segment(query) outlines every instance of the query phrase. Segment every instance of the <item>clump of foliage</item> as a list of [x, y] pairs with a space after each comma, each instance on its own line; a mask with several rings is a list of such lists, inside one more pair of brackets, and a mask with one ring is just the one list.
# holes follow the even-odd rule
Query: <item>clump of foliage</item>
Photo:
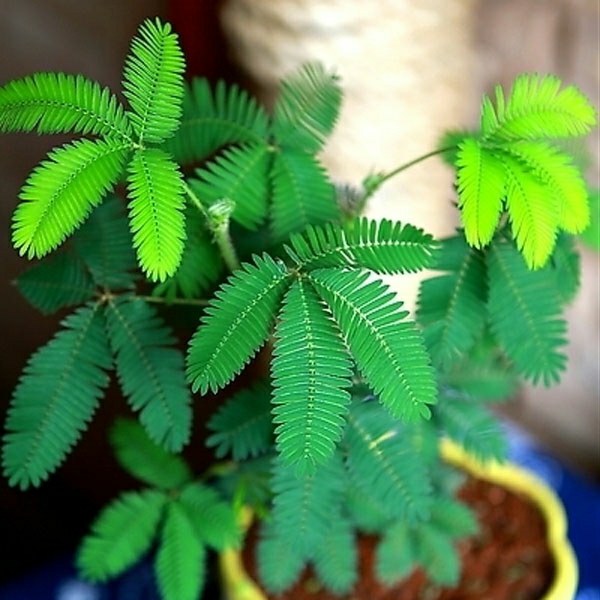
[[[372, 193], [403, 169], [367, 176], [363, 189], [336, 188], [317, 157], [335, 124], [342, 96], [338, 79], [314, 63], [285, 78], [272, 115], [236, 86], [183, 80], [184, 58], [170, 25], [148, 19], [133, 40], [123, 73], [124, 104], [111, 91], [81, 76], [40, 72], [0, 87], [0, 131], [78, 134], [81, 138], [54, 149], [26, 180], [12, 223], [12, 241], [20, 253], [38, 261], [16, 280], [24, 297], [45, 314], [74, 307], [54, 337], [29, 359], [11, 401], [5, 424], [2, 465], [9, 484], [23, 488], [40, 485], [63, 463], [89, 425], [114, 375], [137, 420], [119, 420], [109, 434], [119, 462], [145, 486], [122, 494], [101, 513], [77, 555], [81, 574], [97, 582], [117, 576], [155, 547], [157, 583], [166, 600], [196, 599], [203, 589], [205, 553], [240, 544], [239, 507], [250, 504], [263, 519], [257, 558], [262, 581], [272, 592], [288, 588], [310, 562], [325, 586], [338, 593], [350, 591], [356, 579], [356, 536], [361, 532], [381, 534], [376, 563], [378, 576], [387, 584], [402, 578], [420, 563], [438, 584], [456, 583], [460, 571], [453, 541], [475, 530], [473, 515], [454, 498], [449, 468], [440, 458], [439, 439], [446, 435], [482, 460], [503, 459], [506, 445], [489, 405], [510, 396], [520, 379], [552, 385], [565, 368], [566, 327], [563, 312], [578, 288], [578, 254], [573, 240], [590, 222], [589, 195], [581, 174], [556, 140], [587, 134], [595, 124], [595, 112], [581, 92], [551, 76], [521, 75], [508, 93], [499, 88], [483, 101], [479, 131], [448, 134], [435, 154], [444, 155], [456, 171], [457, 202], [463, 227], [443, 241], [408, 223], [374, 222], [359, 215]], [[426, 271], [414, 318], [379, 276]], [[210, 420], [207, 440], [191, 439], [194, 403], [217, 391], [224, 400]], [[264, 346], [270, 351], [269, 373], [232, 393], [230, 385]], [[179, 349], [169, 317], [184, 305], [197, 312], [186, 355]], [[189, 443], [212, 447], [217, 463], [207, 473], [192, 473], [181, 452]]]

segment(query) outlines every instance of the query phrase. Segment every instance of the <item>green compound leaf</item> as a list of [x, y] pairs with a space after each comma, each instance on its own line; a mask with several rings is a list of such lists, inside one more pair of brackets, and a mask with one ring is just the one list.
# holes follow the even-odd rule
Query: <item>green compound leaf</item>
[[210, 388], [214, 393], [231, 381], [242, 369], [264, 343], [270, 332], [282, 297], [289, 284], [290, 275], [284, 263], [273, 259], [266, 254], [261, 257], [254, 256], [254, 264], [246, 263], [227, 280], [210, 303], [198, 329], [191, 340], [187, 361], [187, 374], [194, 392], [206, 393]]
[[175, 339], [154, 308], [142, 300], [125, 296], [108, 302], [106, 310], [108, 336], [115, 355], [116, 369], [121, 386], [133, 410], [140, 412], [140, 420], [152, 441], [172, 452], [179, 452], [189, 440], [192, 420], [191, 398], [185, 379], [183, 354], [173, 346]]
[[310, 285], [298, 280], [291, 287], [286, 294], [275, 332], [275, 341], [272, 365], [274, 417], [272, 421], [276, 424], [277, 448], [286, 463], [294, 466], [299, 477], [314, 474], [316, 467], [331, 458], [342, 436], [350, 398], [348, 390], [351, 386], [352, 364], [339, 330]]
[[235, 85], [230, 85], [218, 80], [213, 90], [207, 79], [194, 78], [190, 85], [186, 85], [183, 103], [183, 113], [180, 126], [174, 136], [166, 141], [163, 148], [172, 155], [179, 164], [186, 164], [206, 159], [225, 144], [264, 144], [268, 139], [268, 117], [264, 109], [244, 90]]
[[297, 150], [285, 150], [274, 155], [271, 172], [272, 192], [271, 217], [271, 229], [275, 241], [282, 241], [292, 233], [302, 231], [309, 225], [340, 221], [340, 210], [336, 200], [335, 189], [326, 172], [314, 156]]
[[131, 142], [131, 126], [120, 103], [108, 88], [102, 88], [99, 84], [80, 75], [70, 75], [62, 73], [37, 73], [21, 79], [13, 80], [0, 88], [0, 131], [5, 132], [23, 131], [28, 132], [35, 131], [41, 134], [70, 133], [96, 135], [118, 139], [125, 142]]
[[481, 251], [469, 247], [461, 235], [443, 241], [441, 254], [444, 262], [454, 263], [448, 273], [424, 280], [420, 289], [417, 316], [418, 322], [422, 325], [425, 342], [435, 364], [445, 369], [450, 367], [464, 356], [474, 344], [483, 329], [487, 313], [487, 292], [484, 256]]
[[37, 486], [58, 468], [76, 443], [98, 407], [100, 398], [109, 381], [106, 371], [111, 367], [111, 357], [106, 338], [103, 316], [96, 305], [86, 305], [62, 321], [63, 328], [52, 340], [31, 356], [12, 398], [6, 420], [2, 462], [9, 485], [25, 489], [31, 485]]
[[168, 452], [162, 447], [152, 441], [144, 429], [137, 421], [129, 419], [118, 419], [110, 430], [110, 441], [117, 459], [123, 468], [139, 480], [151, 486], [167, 490], [177, 489], [192, 480], [192, 473], [182, 457]]
[[237, 462], [256, 457], [270, 450], [273, 436], [273, 431], [271, 417], [271, 389], [266, 383], [260, 382], [247, 389], [241, 390], [220, 407], [207, 424], [208, 429], [213, 432], [206, 440], [206, 446], [215, 448], [215, 456], [220, 459], [230, 454], [232, 459]]
[[595, 250], [600, 250], [600, 190], [597, 189], [593, 190], [589, 190], [588, 195], [590, 211], [590, 222], [586, 229], [581, 234], [582, 241], [588, 246]]
[[233, 201], [235, 205], [232, 215], [233, 219], [248, 229], [256, 230], [264, 221], [267, 215], [267, 200], [269, 196], [269, 181], [268, 177], [271, 158], [270, 150], [266, 144], [259, 145], [249, 145], [227, 149], [224, 153], [208, 164], [202, 169], [196, 170], [196, 178], [190, 180], [190, 185], [203, 204], [208, 204], [225, 198]]
[[477, 248], [481, 248], [490, 242], [498, 225], [503, 207], [503, 199], [505, 191], [505, 179], [503, 163], [494, 152], [483, 147], [477, 139], [467, 138], [460, 144], [457, 156], [457, 180], [461, 217], [468, 243]]
[[133, 234], [133, 242], [141, 267], [152, 281], [163, 281], [175, 273], [180, 263], [184, 246], [185, 233], [183, 180], [178, 167], [166, 153], [158, 149], [138, 150], [129, 164], [128, 175], [128, 184], [130, 227]]
[[320, 227], [309, 226], [304, 233], [291, 235], [290, 246], [286, 246], [286, 252], [299, 267], [308, 270], [317, 268], [346, 267], [361, 267], [382, 274], [393, 274], [415, 272], [432, 265], [437, 245], [432, 236], [413, 226], [387, 220], [376, 221], [358, 217], [344, 227], [327, 224]]
[[386, 529], [377, 547], [375, 567], [378, 579], [387, 585], [391, 586], [408, 576], [417, 566], [417, 553], [411, 529], [408, 523], [400, 520]]
[[421, 334], [413, 322], [404, 320], [409, 313], [402, 310], [394, 295], [385, 284], [378, 280], [368, 281], [369, 273], [323, 269], [312, 272], [308, 278], [332, 312], [359, 369], [374, 392], [395, 417], [408, 421], [426, 418], [431, 414], [427, 405], [435, 403], [437, 394], [433, 373]]
[[21, 202], [16, 208], [13, 219], [13, 243], [22, 255], [27, 254], [28, 258], [42, 257], [63, 242], [86, 219], [93, 207], [99, 204], [105, 194], [113, 188], [122, 172], [131, 145], [115, 141], [94, 141], [83, 139], [53, 150], [43, 162], [32, 172], [20, 193]]
[[489, 292], [489, 315], [492, 331], [521, 375], [535, 383], [541, 380], [546, 386], [558, 381], [566, 363], [566, 355], [560, 350], [566, 343], [566, 324], [561, 315], [561, 302], [553, 273], [546, 269], [530, 271], [521, 256], [511, 243], [498, 241], [492, 245], [488, 254]]
[[32, 305], [43, 313], [50, 314], [62, 308], [83, 303], [91, 299], [96, 289], [92, 278], [82, 262], [75, 257], [72, 253], [59, 251], [49, 256], [39, 263], [26, 270], [17, 277], [16, 284], [20, 292]]
[[94, 582], [103, 582], [122, 573], [137, 562], [150, 548], [156, 534], [168, 499], [162, 491], [146, 490], [141, 492], [128, 492], [123, 494], [104, 508], [92, 525], [91, 532], [84, 539], [78, 551], [76, 560], [78, 569], [84, 578]]
[[514, 80], [511, 91], [506, 99], [500, 85], [495, 88], [496, 99], [495, 108], [489, 98], [484, 98], [481, 117], [481, 128], [483, 137], [504, 140], [572, 137], [587, 134], [596, 123], [595, 111], [587, 98], [574, 86], [570, 85], [561, 89], [562, 81], [553, 75], [524, 74]]
[[136, 37], [132, 40], [130, 53], [126, 60], [123, 78], [124, 94], [130, 103], [132, 110], [128, 114], [133, 127], [141, 142], [146, 143], [159, 143], [172, 136], [179, 125], [181, 115], [184, 89], [183, 85], [184, 59], [176, 34], [172, 33], [170, 24], [161, 24], [159, 19], [151, 20], [147, 18], [141, 26]]
[[164, 600], [196, 600], [200, 597], [205, 584], [206, 574], [206, 549], [196, 535], [185, 510], [176, 502], [170, 502], [166, 508], [164, 524], [161, 529], [155, 564], [155, 571], [159, 590]]
[[337, 77], [327, 73], [321, 64], [306, 64], [282, 81], [280, 93], [275, 105], [273, 121], [273, 134], [280, 144], [307, 152], [314, 153], [321, 149], [334, 127], [338, 116], [342, 97], [342, 93]]

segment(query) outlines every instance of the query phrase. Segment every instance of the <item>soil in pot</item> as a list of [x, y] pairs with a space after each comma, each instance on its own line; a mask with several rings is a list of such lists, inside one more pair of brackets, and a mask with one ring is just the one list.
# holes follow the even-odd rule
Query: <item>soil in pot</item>
[[[476, 512], [479, 523], [478, 533], [462, 541], [458, 547], [462, 562], [461, 578], [457, 587], [450, 589], [434, 585], [420, 569], [392, 588], [386, 588], [375, 580], [373, 567], [376, 538], [364, 535], [359, 538], [359, 560], [360, 578], [355, 590], [343, 600], [539, 600], [548, 588], [553, 578], [553, 559], [547, 544], [545, 522], [537, 507], [527, 499], [500, 486], [469, 476], [457, 495]], [[282, 594], [267, 596], [271, 600], [340, 600], [340, 596], [333, 595], [319, 587], [310, 567], [293, 588]], [[251, 528], [243, 556], [244, 563], [252, 578], [257, 579], [253, 553], [256, 531]]]

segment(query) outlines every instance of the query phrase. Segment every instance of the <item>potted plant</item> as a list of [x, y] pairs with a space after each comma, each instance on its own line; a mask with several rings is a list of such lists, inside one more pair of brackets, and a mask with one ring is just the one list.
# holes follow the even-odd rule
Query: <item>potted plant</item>
[[[386, 585], [403, 579], [420, 563], [434, 584], [452, 587], [460, 578], [457, 541], [478, 529], [474, 513], [456, 496], [462, 480], [440, 441], [449, 438], [480, 461], [502, 461], [506, 451], [502, 430], [489, 406], [512, 394], [520, 377], [549, 385], [557, 381], [565, 365], [563, 309], [577, 291], [577, 251], [572, 240], [589, 222], [588, 193], [581, 175], [557, 140], [584, 135], [595, 125], [595, 112], [581, 92], [552, 76], [522, 75], [509, 90], [483, 100], [480, 131], [448, 133], [439, 148], [391, 172], [367, 175], [362, 190], [333, 185], [317, 157], [334, 125], [342, 96], [338, 79], [313, 63], [285, 79], [272, 116], [237, 86], [183, 81], [184, 59], [171, 27], [157, 19], [145, 21], [133, 41], [123, 74], [124, 103], [107, 89], [81, 76], [41, 72], [0, 87], [0, 130], [79, 134], [83, 137], [52, 150], [25, 182], [11, 227], [14, 248], [36, 262], [16, 282], [26, 298], [43, 313], [69, 309], [56, 336], [32, 355], [16, 388], [6, 418], [2, 460], [8, 484], [24, 488], [40, 485], [62, 464], [88, 426], [114, 374], [136, 419], [119, 419], [109, 433], [117, 458], [145, 487], [123, 493], [104, 509], [83, 542], [76, 561], [83, 576], [100, 581], [115, 577], [155, 548], [157, 585], [166, 600], [199, 598], [204, 584], [206, 549], [226, 550], [242, 543], [241, 519], [250, 509], [258, 521], [257, 568], [263, 587], [277, 594], [292, 585], [310, 562], [322, 586], [338, 594], [349, 593], [357, 581], [357, 534], [376, 534], [374, 574]], [[372, 193], [410, 165], [435, 155], [444, 156], [456, 173], [457, 208], [463, 225], [451, 239], [437, 240], [412, 224], [368, 221], [359, 215]], [[380, 276], [424, 272], [416, 314], [411, 316]], [[212, 399], [217, 403], [202, 440], [191, 435], [195, 407]], [[194, 449], [205, 445], [214, 451], [215, 463], [199, 474], [190, 467]], [[178, 346], [174, 330], [192, 331]]]

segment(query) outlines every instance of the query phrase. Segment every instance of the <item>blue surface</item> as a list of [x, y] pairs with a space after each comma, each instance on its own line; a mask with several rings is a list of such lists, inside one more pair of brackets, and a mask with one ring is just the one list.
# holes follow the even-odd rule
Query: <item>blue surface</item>
[[[575, 600], [600, 600], [600, 488], [567, 469], [551, 455], [539, 448], [529, 437], [518, 430], [510, 427], [508, 434], [510, 445], [510, 459], [528, 468], [549, 484], [557, 492], [565, 507], [569, 523], [569, 537], [578, 557], [580, 572], [579, 590]], [[140, 564], [118, 580], [106, 586], [94, 586], [78, 580], [72, 566], [72, 557], [66, 557], [0, 590], [0, 600], [160, 600], [153, 586], [152, 566], [147, 563]], [[214, 600], [218, 594], [213, 587], [206, 590], [205, 597]]]

